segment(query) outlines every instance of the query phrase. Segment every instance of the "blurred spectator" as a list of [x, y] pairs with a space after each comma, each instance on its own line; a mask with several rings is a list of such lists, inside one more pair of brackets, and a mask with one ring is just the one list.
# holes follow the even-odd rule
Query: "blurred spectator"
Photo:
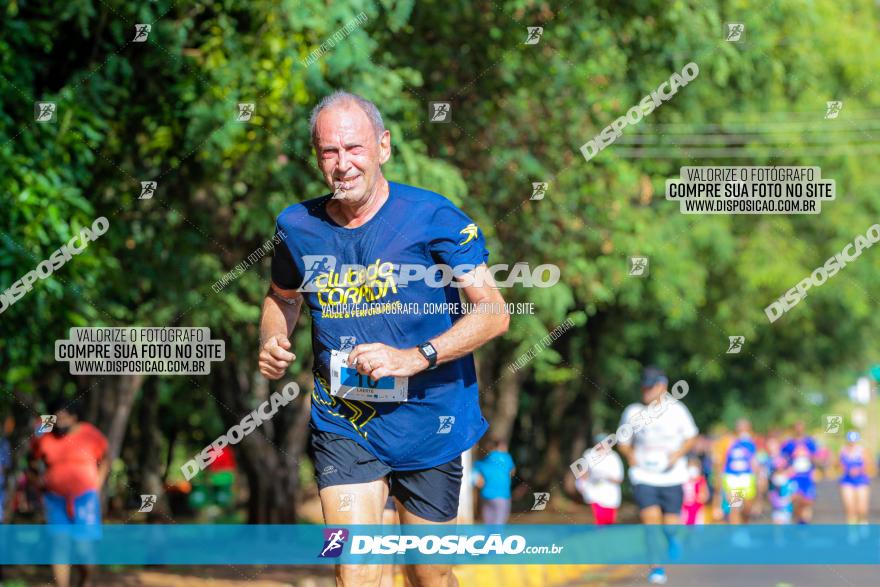
[[584, 501], [590, 504], [596, 525], [607, 525], [615, 523], [617, 513], [621, 503], [621, 485], [623, 481], [624, 473], [623, 462], [619, 455], [602, 443], [607, 435], [600, 434], [596, 436], [596, 446], [586, 451], [583, 456], [587, 464], [586, 472], [576, 480], [576, 486]]
[[[32, 440], [29, 471], [42, 488], [45, 518], [52, 531], [61, 534], [72, 534], [78, 537], [95, 537], [100, 535], [101, 515], [100, 492], [109, 472], [109, 464], [105, 457], [108, 444], [107, 439], [97, 428], [86, 422], [80, 421], [80, 406], [76, 401], [69, 403], [62, 400], [50, 405], [50, 413], [55, 415], [56, 420], [44, 426], [44, 433]], [[60, 587], [68, 587], [71, 582], [71, 565], [52, 565], [56, 583]], [[77, 565], [81, 574], [78, 584], [82, 586], [91, 584], [93, 565]]]
[[685, 525], [704, 525], [704, 505], [710, 501], [708, 483], [703, 472], [701, 459], [695, 455], [688, 458], [688, 480], [683, 486], [682, 518]]
[[491, 443], [491, 450], [487, 456], [474, 464], [474, 485], [479, 488], [482, 501], [481, 508], [481, 516], [484, 524], [503, 524], [507, 522], [511, 511], [511, 479], [515, 471], [515, 466], [505, 441], [501, 439], [494, 439]]
[[7, 504], [6, 495], [8, 477], [12, 470], [13, 461], [11, 447], [4, 430], [4, 432], [0, 438], [0, 523], [5, 522], [5, 513]]

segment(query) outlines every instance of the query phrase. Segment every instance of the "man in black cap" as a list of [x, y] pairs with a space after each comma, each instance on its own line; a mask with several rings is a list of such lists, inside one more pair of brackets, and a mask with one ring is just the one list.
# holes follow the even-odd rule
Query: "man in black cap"
[[[619, 449], [629, 463], [629, 479], [633, 486], [634, 497], [640, 510], [640, 516], [643, 524], [679, 524], [683, 498], [683, 485], [688, 479], [686, 456], [693, 448], [697, 440], [698, 430], [690, 413], [683, 403], [667, 393], [668, 379], [662, 371], [652, 366], [644, 370], [641, 382], [642, 403], [633, 403], [624, 410], [617, 436]], [[648, 579], [651, 584], [664, 584], [667, 576], [661, 567], [653, 567]], [[670, 551], [675, 546], [670, 541]]]

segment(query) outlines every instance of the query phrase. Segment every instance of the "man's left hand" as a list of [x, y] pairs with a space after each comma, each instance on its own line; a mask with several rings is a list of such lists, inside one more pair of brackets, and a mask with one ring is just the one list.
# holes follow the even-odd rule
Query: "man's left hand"
[[386, 376], [403, 377], [409, 377], [426, 369], [428, 365], [427, 361], [416, 348], [408, 349], [397, 349], [381, 343], [358, 344], [350, 354], [348, 360], [350, 366], [356, 368], [359, 373], [370, 376], [374, 381]]

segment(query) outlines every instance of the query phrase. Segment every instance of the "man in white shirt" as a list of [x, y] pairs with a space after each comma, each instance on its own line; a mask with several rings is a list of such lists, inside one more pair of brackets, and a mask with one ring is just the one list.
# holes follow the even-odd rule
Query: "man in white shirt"
[[[683, 498], [682, 486], [688, 479], [686, 456], [693, 448], [697, 439], [698, 430], [689, 411], [685, 405], [667, 392], [668, 380], [664, 373], [658, 369], [649, 366], [643, 373], [641, 384], [642, 402], [632, 404], [625, 409], [617, 437], [619, 449], [629, 464], [629, 479], [633, 486], [635, 500], [640, 509], [640, 516], [643, 524], [679, 524]], [[666, 583], [666, 576], [661, 567], [655, 567], [649, 576], [649, 582], [659, 584]]]

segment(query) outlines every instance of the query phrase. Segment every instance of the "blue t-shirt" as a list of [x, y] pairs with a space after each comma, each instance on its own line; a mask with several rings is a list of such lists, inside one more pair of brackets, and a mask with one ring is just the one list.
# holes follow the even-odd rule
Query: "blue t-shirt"
[[474, 471], [483, 477], [484, 485], [481, 489], [480, 494], [483, 499], [511, 498], [511, 481], [510, 472], [515, 468], [512, 458], [508, 452], [491, 451], [484, 459], [474, 463]]
[[814, 468], [813, 459], [817, 451], [815, 441], [810, 437], [805, 437], [802, 439], [791, 439], [782, 446], [781, 453], [786, 459], [788, 463], [794, 470], [793, 478], [812, 479], [812, 473]]
[[753, 460], [757, 450], [753, 441], [748, 438], [739, 438], [728, 449], [725, 467], [725, 473], [730, 474], [753, 474]]
[[[0, 492], [2, 492], [5, 484], [5, 479], [6, 469], [11, 468], [13, 463], [12, 458], [12, 454], [10, 444], [6, 438], [2, 437], [0, 440]], [[2, 513], [0, 513], [0, 518], [2, 518]]]
[[[400, 280], [401, 264], [424, 266], [447, 265], [460, 275], [489, 260], [484, 237], [476, 224], [443, 195], [389, 181], [390, 196], [374, 216], [362, 226], [350, 229], [339, 225], [328, 216], [325, 206], [331, 194], [287, 207], [277, 218], [276, 232], [284, 244], [276, 247], [272, 263], [272, 280], [283, 289], [300, 289], [312, 319], [315, 389], [312, 395], [311, 422], [313, 429], [335, 433], [354, 440], [379, 459], [396, 470], [418, 470], [447, 463], [475, 444], [489, 426], [481, 414], [473, 358], [470, 354], [409, 378], [407, 402], [376, 402], [356, 401], [330, 395], [331, 350], [349, 350], [358, 344], [381, 343], [397, 348], [412, 348], [448, 330], [462, 314], [437, 310], [460, 301], [458, 290], [450, 285], [437, 287], [443, 278], [442, 268], [431, 268], [430, 278]], [[344, 265], [364, 267], [359, 274]]]

